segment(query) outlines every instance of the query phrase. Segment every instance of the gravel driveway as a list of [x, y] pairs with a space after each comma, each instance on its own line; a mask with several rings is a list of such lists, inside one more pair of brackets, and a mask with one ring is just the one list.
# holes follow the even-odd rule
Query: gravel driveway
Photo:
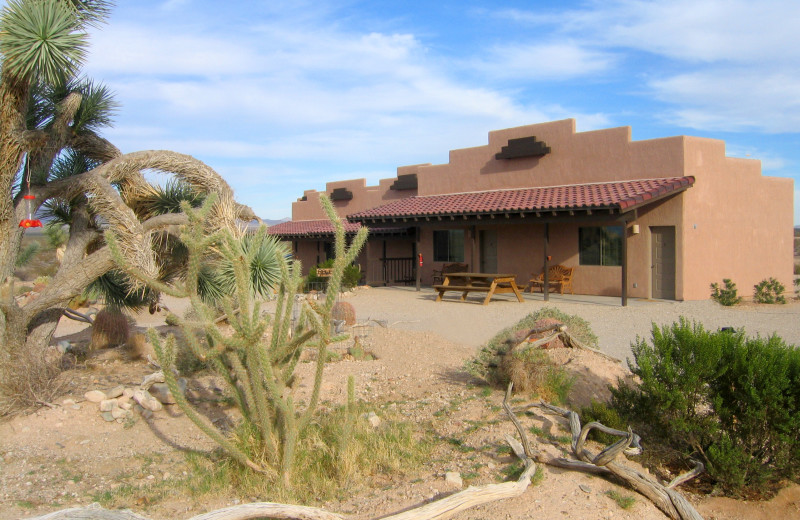
[[435, 302], [436, 293], [431, 288], [424, 288], [418, 293], [412, 286], [360, 289], [344, 299], [354, 305], [359, 321], [369, 318], [385, 321], [394, 328], [434, 332], [451, 341], [477, 347], [482, 345], [500, 330], [515, 323], [527, 315], [547, 306], [555, 307], [568, 314], [575, 314], [589, 321], [595, 334], [599, 337], [599, 346], [604, 352], [623, 360], [631, 356], [630, 344], [639, 336], [649, 338], [652, 324], [671, 324], [682, 316], [701, 323], [708, 329], [716, 330], [722, 327], [744, 328], [748, 335], [767, 335], [777, 334], [790, 344], [800, 345], [800, 304], [796, 299], [785, 305], [759, 305], [747, 303], [732, 307], [724, 307], [710, 300], [682, 302], [629, 299], [627, 307], [621, 307], [619, 298], [578, 295], [551, 295], [550, 302], [544, 302], [541, 294], [524, 293], [525, 303], [519, 303], [513, 295], [497, 295], [488, 306], [481, 305], [484, 296], [470, 296], [466, 302], [460, 302], [457, 296], [446, 296], [444, 302]]

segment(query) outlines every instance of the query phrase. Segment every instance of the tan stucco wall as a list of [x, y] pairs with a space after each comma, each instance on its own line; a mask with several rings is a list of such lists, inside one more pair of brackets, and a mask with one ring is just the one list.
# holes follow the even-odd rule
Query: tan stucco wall
[[767, 278], [775, 277], [791, 291], [793, 275], [793, 179], [762, 176], [760, 161], [725, 157], [725, 147], [722, 141], [689, 137], [684, 140], [688, 175], [695, 175], [697, 179], [694, 187], [685, 193], [685, 225], [682, 232], [685, 249], [684, 262], [686, 266], [684, 281], [687, 288], [685, 299], [707, 299], [710, 293], [709, 284], [729, 277], [736, 283], [740, 296], [751, 297], [754, 285]]

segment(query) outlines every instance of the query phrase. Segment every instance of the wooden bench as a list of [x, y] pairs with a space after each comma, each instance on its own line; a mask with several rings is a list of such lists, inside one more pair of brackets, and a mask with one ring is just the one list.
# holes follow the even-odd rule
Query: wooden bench
[[[569, 290], [570, 294], [574, 294], [572, 282], [574, 271], [574, 267], [567, 267], [560, 265], [554, 265], [549, 267], [548, 271], [549, 275], [549, 286], [551, 293], [558, 289], [563, 296], [565, 290]], [[544, 293], [544, 273], [541, 273], [530, 279], [528, 289], [532, 293], [535, 287]]]

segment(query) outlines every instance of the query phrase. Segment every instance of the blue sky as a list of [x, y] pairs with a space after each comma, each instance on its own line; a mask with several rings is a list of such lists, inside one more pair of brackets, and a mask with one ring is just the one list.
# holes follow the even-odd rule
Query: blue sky
[[[85, 74], [113, 88], [121, 105], [114, 124], [104, 135], [126, 152], [148, 149], [169, 149], [193, 155], [217, 170], [233, 187], [239, 200], [267, 219], [290, 217], [292, 203], [307, 189], [324, 190], [327, 181], [364, 177], [369, 184], [394, 176], [399, 165], [446, 162], [451, 149], [484, 145], [490, 130], [574, 117], [579, 131], [630, 125], [635, 140], [685, 134], [725, 139], [728, 155], [761, 159], [764, 174], [794, 178], [797, 201], [800, 177], [800, 2], [720, 0], [489, 1], [276, 1], [119, 0], [108, 24], [93, 32]], [[795, 224], [800, 222], [796, 203]]]

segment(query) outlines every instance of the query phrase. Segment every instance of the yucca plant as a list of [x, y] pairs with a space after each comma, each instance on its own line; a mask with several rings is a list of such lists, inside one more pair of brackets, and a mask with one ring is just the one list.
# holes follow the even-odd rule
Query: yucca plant
[[[248, 238], [243, 238], [226, 229], [209, 234], [205, 225], [216, 198], [210, 195], [201, 208], [194, 210], [185, 202], [181, 205], [190, 222], [181, 235], [189, 254], [187, 275], [181, 284], [168, 286], [129, 265], [120, 250], [117, 238], [111, 231], [106, 236], [116, 261], [132, 275], [156, 290], [190, 299], [195, 317], [191, 320], [176, 318], [194, 355], [211, 365], [227, 382], [229, 392], [242, 415], [242, 423], [235, 431], [248, 433], [235, 437], [218, 430], [202, 419], [181, 394], [173, 368], [176, 356], [175, 336], [164, 339], [151, 329], [150, 336], [169, 387], [182, 410], [200, 429], [214, 440], [234, 459], [256, 471], [270, 475], [285, 487], [290, 488], [297, 446], [301, 435], [310, 425], [320, 399], [323, 370], [330, 341], [331, 310], [334, 305], [345, 267], [356, 257], [366, 240], [367, 229], [360, 231], [347, 248], [343, 226], [328, 198], [323, 198], [323, 205], [336, 230], [336, 257], [330, 282], [331, 288], [323, 305], [312, 307], [303, 300], [297, 319], [293, 321], [296, 292], [302, 281], [300, 263], [289, 261], [281, 248], [263, 246], [270, 243], [265, 226]], [[225, 334], [218, 324], [219, 311], [204, 300], [199, 293], [201, 267], [209, 251], [217, 251], [221, 265], [228, 265], [234, 286], [219, 303], [233, 331]], [[275, 280], [277, 303], [274, 317], [264, 316], [252, 282], [268, 255], [272, 255], [279, 268], [279, 275]], [[316, 348], [316, 367], [310, 399], [305, 407], [298, 406], [292, 384], [297, 363], [304, 348]]]

